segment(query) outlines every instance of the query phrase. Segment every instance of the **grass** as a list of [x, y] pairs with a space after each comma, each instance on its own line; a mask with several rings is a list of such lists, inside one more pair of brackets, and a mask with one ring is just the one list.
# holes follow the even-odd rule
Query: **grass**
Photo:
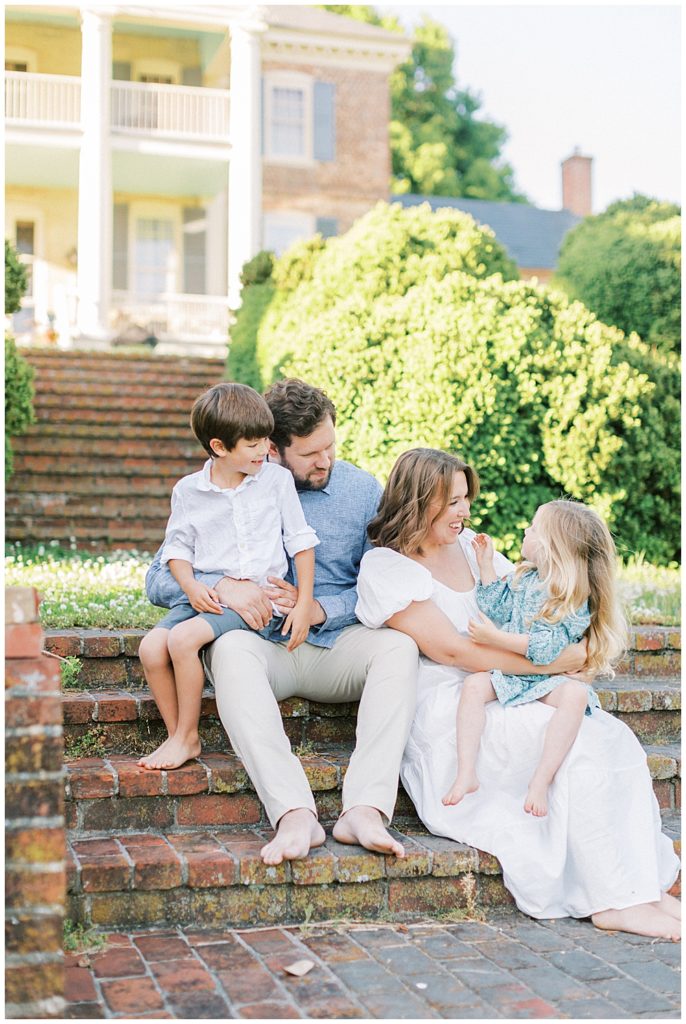
[[[40, 612], [44, 628], [152, 628], [165, 612], [149, 604], [144, 591], [145, 573], [153, 557], [148, 553], [128, 549], [97, 554], [61, 548], [53, 543], [26, 548], [19, 543], [6, 545], [5, 570], [5, 585], [34, 586], [43, 597]], [[677, 566], [655, 567], [637, 556], [619, 567], [620, 591], [630, 623], [675, 626], [680, 624], [680, 571]]]

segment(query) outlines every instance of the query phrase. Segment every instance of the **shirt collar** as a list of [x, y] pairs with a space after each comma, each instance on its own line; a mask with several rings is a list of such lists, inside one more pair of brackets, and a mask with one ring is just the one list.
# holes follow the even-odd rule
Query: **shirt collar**
[[211, 479], [211, 472], [212, 460], [210, 457], [205, 463], [197, 481], [197, 489], [204, 491], [215, 491], [221, 493], [230, 492], [237, 493], [245, 489], [256, 481], [264, 474], [267, 463], [265, 462], [258, 472], [253, 475], [247, 475], [237, 488], [222, 488], [215, 484]]

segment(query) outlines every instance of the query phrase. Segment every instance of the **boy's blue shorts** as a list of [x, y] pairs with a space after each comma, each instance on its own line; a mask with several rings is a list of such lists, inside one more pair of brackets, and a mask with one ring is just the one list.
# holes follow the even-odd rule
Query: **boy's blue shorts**
[[170, 629], [182, 622], [197, 616], [209, 623], [214, 633], [215, 639], [230, 631], [237, 630], [245, 630], [255, 632], [266, 639], [272, 638], [275, 634], [279, 634], [284, 622], [284, 616], [274, 616], [267, 625], [259, 630], [255, 630], [246, 623], [239, 614], [232, 609], [224, 608], [221, 614], [209, 612], [196, 612], [188, 602], [177, 604], [158, 622], [154, 628]]

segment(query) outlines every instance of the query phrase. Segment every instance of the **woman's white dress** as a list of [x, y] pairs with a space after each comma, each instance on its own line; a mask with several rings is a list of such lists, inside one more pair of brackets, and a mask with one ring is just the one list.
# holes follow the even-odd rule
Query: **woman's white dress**
[[[522, 911], [536, 918], [583, 917], [604, 910], [655, 901], [674, 883], [680, 867], [670, 840], [662, 834], [660, 814], [642, 747], [627, 725], [599, 709], [583, 720], [579, 734], [550, 788], [548, 815], [539, 819], [522, 810], [528, 785], [541, 752], [545, 729], [554, 710], [538, 701], [504, 709], [497, 701], [489, 704], [477, 765], [481, 788], [453, 807], [440, 802], [456, 775], [455, 713], [465, 672], [420, 657], [417, 709], [402, 762], [401, 777], [423, 823], [430, 831], [494, 854], [502, 864], [504, 881]], [[364, 556], [358, 581], [357, 617], [366, 625], [375, 628], [414, 601], [432, 600], [451, 620], [460, 634], [467, 635], [468, 619], [477, 617], [475, 591], [457, 592], [436, 581], [425, 567], [391, 550], [378, 547]], [[475, 533], [465, 529], [459, 539], [476, 581], [479, 569], [470, 543]], [[512, 566], [499, 555], [495, 571], [505, 574]]]

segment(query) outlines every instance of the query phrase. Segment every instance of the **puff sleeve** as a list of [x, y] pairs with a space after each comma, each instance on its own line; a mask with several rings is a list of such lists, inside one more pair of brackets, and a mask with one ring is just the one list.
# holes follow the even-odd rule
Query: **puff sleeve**
[[362, 559], [357, 584], [358, 598], [355, 610], [357, 618], [365, 625], [371, 628], [379, 628], [393, 615], [409, 606], [413, 602], [431, 599], [433, 589], [433, 581], [429, 571], [411, 559], [387, 548], [376, 548], [367, 552]]

